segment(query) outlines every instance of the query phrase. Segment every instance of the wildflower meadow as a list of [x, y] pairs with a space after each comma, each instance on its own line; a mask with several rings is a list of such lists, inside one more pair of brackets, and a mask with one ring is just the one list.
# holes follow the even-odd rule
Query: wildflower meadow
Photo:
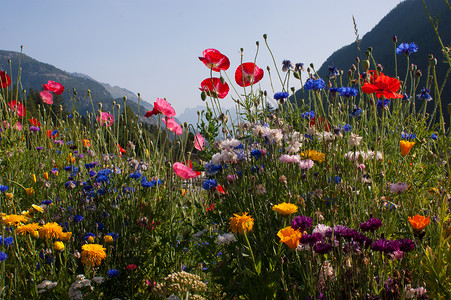
[[[372, 56], [377, 47], [367, 49], [343, 71], [330, 65], [328, 77], [320, 78], [312, 65], [286, 60], [264, 68], [258, 64], [258, 56], [241, 51], [241, 65], [231, 66], [229, 58], [218, 49], [207, 49], [199, 54], [199, 66], [205, 69], [205, 78], [199, 78], [201, 97], [208, 108], [200, 112], [198, 124], [178, 124], [169, 99], [156, 99], [152, 111], [144, 112], [144, 118], [156, 118], [159, 130], [153, 135], [135, 115], [126, 116], [125, 103], [115, 103], [113, 110], [103, 111], [101, 103], [85, 116], [76, 112], [77, 91], [53, 81], [43, 82], [38, 110], [32, 113], [27, 109], [27, 92], [21, 89], [20, 77], [10, 78], [11, 70], [0, 70], [0, 205], [1, 221], [0, 244], [0, 299], [451, 299], [450, 154], [449, 120], [445, 119], [441, 95], [447, 78], [437, 78], [435, 70], [441, 67], [451, 71], [450, 48], [443, 47], [443, 57], [422, 57], [429, 62], [428, 69], [418, 73], [409, 56], [422, 46], [412, 41], [398, 41], [396, 36], [393, 40], [396, 72], [385, 71]], [[52, 105], [55, 98], [63, 93], [72, 94], [74, 106], [68, 111]], [[223, 110], [220, 100], [226, 97], [234, 99], [236, 112]], [[257, 42], [257, 51], [270, 51], [268, 37], [264, 34], [264, 46]], [[259, 83], [265, 80], [271, 83], [272, 90], [262, 90]], [[92, 101], [89, 90], [85, 92], [84, 101]], [[396, 75], [400, 69], [406, 70], [403, 79]]]

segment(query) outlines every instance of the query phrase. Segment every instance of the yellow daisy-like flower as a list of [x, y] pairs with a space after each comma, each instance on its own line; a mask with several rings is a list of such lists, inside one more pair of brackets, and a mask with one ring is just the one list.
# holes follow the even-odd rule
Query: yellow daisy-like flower
[[39, 230], [39, 237], [45, 239], [59, 238], [62, 233], [62, 227], [58, 224], [55, 222], [51, 223], [48, 223], [42, 226]]
[[114, 241], [113, 237], [110, 235], [105, 235], [104, 238], [104, 242], [108, 244], [111, 243], [115, 242]]
[[33, 187], [29, 187], [31, 188], [25, 188], [25, 190], [28, 196], [32, 196], [35, 192]]
[[71, 238], [72, 234], [72, 232], [63, 232], [59, 235], [59, 239], [64, 242], [70, 241], [68, 240]]
[[290, 226], [287, 227], [280, 230], [279, 231], [277, 235], [280, 239], [280, 242], [282, 242], [292, 249], [296, 249], [299, 244], [301, 236], [302, 236], [301, 232], [299, 230], [295, 230]]
[[34, 173], [32, 176], [32, 180], [35, 184], [37, 181], [36, 176]]
[[11, 200], [9, 201], [13, 200], [14, 194], [12, 193], [8, 193], [6, 192], [4, 193], [6, 198], [8, 199], [6, 200]]
[[28, 224], [20, 226], [17, 227], [16, 232], [17, 233], [21, 235], [30, 234], [38, 230], [39, 230], [40, 227], [38, 223], [32, 223]]
[[297, 212], [298, 208], [299, 207], [294, 204], [288, 203], [283, 202], [283, 203], [276, 205], [274, 205], [272, 209], [282, 215], [287, 216], [293, 213]]
[[305, 151], [300, 153], [300, 157], [303, 159], [310, 159], [317, 162], [321, 163], [325, 161], [325, 154], [317, 151], [318, 150], [307, 150]]
[[48, 180], [49, 178], [48, 172], [44, 172], [43, 175], [45, 180]]
[[14, 225], [15, 226], [21, 225], [22, 223], [26, 223], [28, 220], [28, 218], [22, 215], [19, 215], [14, 214], [10, 215], [4, 215], [2, 218], [2, 222], [8, 226]]
[[56, 241], [54, 244], [54, 249], [57, 251], [63, 251], [65, 247], [64, 243], [60, 241]]
[[32, 204], [32, 208], [36, 211], [42, 213], [44, 210], [42, 207], [34, 204]]
[[401, 155], [404, 156], [405, 156], [409, 153], [413, 146], [414, 146], [415, 142], [412, 142], [404, 140], [400, 140]]
[[235, 214], [233, 215], [235, 216], [230, 218], [230, 227], [232, 231], [236, 234], [237, 233], [246, 233], [252, 230], [254, 224], [254, 220], [250, 215], [249, 217], [248, 212], [245, 213], [240, 215], [239, 214]]
[[87, 266], [92, 267], [97, 265], [99, 266], [100, 265], [102, 260], [106, 258], [106, 250], [102, 245], [96, 244], [86, 244], [82, 246], [81, 259], [82, 263]]

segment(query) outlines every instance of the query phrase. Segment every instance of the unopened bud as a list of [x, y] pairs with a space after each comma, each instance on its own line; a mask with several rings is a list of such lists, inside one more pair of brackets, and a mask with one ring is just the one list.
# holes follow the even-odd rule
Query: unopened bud
[[314, 68], [314, 64], [312, 63], [311, 62], [310, 66], [313, 70]]
[[220, 81], [223, 85], [225, 83], [225, 79], [221, 76], [220, 79]]
[[437, 64], [437, 59], [433, 58], [434, 59], [429, 60], [429, 65], [432, 66], [436, 66]]
[[99, 101], [98, 106], [101, 110], [102, 106], [102, 103], [100, 102]]
[[373, 47], [368, 47], [367, 51], [370, 53], [372, 53], [373, 49]]
[[415, 74], [415, 76], [419, 78], [420, 77], [422, 77], [422, 73], [421, 70], [417, 70]]
[[351, 71], [355, 72], [357, 69], [355, 65], [353, 64], [352, 63], [351, 70]]
[[291, 87], [290, 89], [294, 94], [295, 90], [295, 87]]
[[379, 73], [383, 71], [383, 66], [380, 64], [378, 64], [376, 68], [378, 72]]
[[204, 91], [201, 92], [201, 97], [202, 101], [205, 101], [207, 96], [206, 92]]
[[263, 94], [266, 98], [267, 95], [267, 93], [266, 89], [263, 93]]
[[356, 64], [359, 64], [360, 63], [360, 59], [361, 58], [357, 57], [355, 59]]
[[352, 77], [353, 73], [354, 72], [350, 69], [350, 71], [349, 69], [347, 73], [348, 77]]
[[293, 72], [293, 74], [296, 79], [300, 79], [301, 77], [299, 73], [300, 72]]
[[266, 41], [267, 37], [267, 34], [263, 34], [263, 37]]
[[396, 35], [393, 35], [392, 41], [394, 42], [392, 43], [396, 43], [398, 39]]
[[369, 60], [363, 60], [362, 65], [365, 71], [368, 71], [370, 67], [370, 63]]
[[90, 89], [87, 90], [88, 96], [91, 92]]
[[259, 46], [259, 41], [256, 41], [256, 46]]

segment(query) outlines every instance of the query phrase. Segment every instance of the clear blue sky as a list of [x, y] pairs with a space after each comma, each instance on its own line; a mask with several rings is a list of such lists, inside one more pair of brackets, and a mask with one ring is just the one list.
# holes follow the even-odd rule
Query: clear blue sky
[[[265, 70], [268, 65], [274, 70], [273, 64], [264, 45], [262, 35], [268, 33], [268, 40], [279, 67], [284, 59], [307, 64], [314, 63], [317, 69], [333, 51], [355, 40], [352, 16], [356, 19], [360, 37], [372, 29], [401, 0], [381, 0], [377, 1], [357, 0], [290, 1], [261, 0], [257, 1], [237, 0], [193, 0], [189, 1], [161, 0], [75, 0], [15, 0], [3, 1], [0, 22], [1, 49], [19, 51], [22, 44], [25, 54], [40, 61], [51, 64], [65, 71], [84, 73], [102, 82], [120, 86], [141, 94], [146, 101], [152, 103], [158, 97], [166, 97], [180, 115], [186, 107], [202, 105], [199, 88], [201, 81], [209, 76], [209, 70], [197, 59], [205, 48], [216, 48], [229, 57], [231, 64], [228, 75], [232, 80], [240, 59], [240, 48], [244, 48], [245, 61], [253, 61], [256, 49], [255, 42], [261, 41], [257, 65]], [[263, 88], [269, 88], [269, 82], [266, 75], [261, 82]], [[225, 106], [232, 107], [233, 103], [228, 96], [224, 101]]]

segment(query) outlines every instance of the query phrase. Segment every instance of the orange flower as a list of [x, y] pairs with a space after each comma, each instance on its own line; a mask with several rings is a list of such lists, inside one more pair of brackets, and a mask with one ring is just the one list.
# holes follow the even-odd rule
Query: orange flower
[[408, 217], [408, 219], [410, 223], [415, 231], [420, 231], [422, 230], [430, 223], [429, 216], [425, 217], [420, 215], [416, 215], [412, 217]]
[[246, 233], [252, 230], [254, 224], [254, 220], [251, 216], [247, 215], [249, 213], [247, 212], [245, 213], [240, 215], [236, 214], [233, 215], [235, 216], [230, 218], [230, 227], [232, 231], [232, 232], [237, 233]]
[[282, 229], [276, 234], [280, 238], [280, 242], [282, 242], [292, 249], [296, 249], [299, 244], [301, 236], [302, 236], [301, 232], [299, 230], [295, 230], [290, 226], [287, 227]]
[[91, 147], [90, 140], [86, 139], [83, 139], [82, 141], [83, 143], [83, 147]]
[[416, 142], [411, 142], [403, 140], [400, 141], [401, 152], [402, 156], [406, 156], [410, 151], [414, 145], [415, 143]]

